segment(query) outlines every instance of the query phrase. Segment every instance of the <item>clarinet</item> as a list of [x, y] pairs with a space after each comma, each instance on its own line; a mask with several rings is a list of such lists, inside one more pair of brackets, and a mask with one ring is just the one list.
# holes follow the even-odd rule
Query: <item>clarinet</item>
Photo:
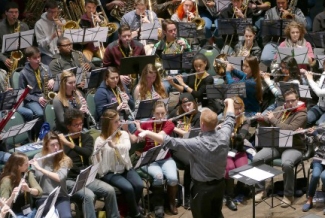
[[[87, 104], [84, 104], [87, 106], [86, 109], [86, 114], [88, 115], [95, 126], [96, 130], [98, 127], [98, 125], [95, 119], [91, 114], [89, 110]], [[78, 95], [80, 102], [83, 97], [77, 90], [76, 92], [77, 95], [77, 97]]]
[[127, 108], [126, 109], [131, 116], [134, 121], [135, 119], [134, 115], [133, 113], [129, 105], [128, 106], [128, 101], [125, 97], [124, 99], [122, 93], [125, 94], [127, 93], [123, 92], [122, 92], [119, 86], [116, 87], [119, 94], [122, 100], [122, 102], [126, 104], [127, 106]]

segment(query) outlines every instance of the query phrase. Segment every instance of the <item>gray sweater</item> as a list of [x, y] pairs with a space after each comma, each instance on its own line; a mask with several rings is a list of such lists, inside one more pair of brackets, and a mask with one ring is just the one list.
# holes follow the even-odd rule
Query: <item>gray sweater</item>
[[[280, 18], [280, 12], [277, 7], [274, 7], [266, 11], [265, 18], [265, 20], [279, 20]], [[302, 24], [306, 27], [307, 26], [307, 22], [305, 17], [303, 13], [300, 9], [296, 7], [293, 12], [294, 16], [294, 20]]]

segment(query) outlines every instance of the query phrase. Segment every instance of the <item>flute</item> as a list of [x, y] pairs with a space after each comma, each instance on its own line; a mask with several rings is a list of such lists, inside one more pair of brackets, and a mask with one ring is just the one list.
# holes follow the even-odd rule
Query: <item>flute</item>
[[25, 172], [23, 176], [23, 178], [21, 178], [21, 180], [18, 186], [18, 190], [16, 195], [15, 196], [14, 201], [13, 199], [13, 203], [15, 203], [18, 197], [22, 187], [22, 183], [24, 182], [27, 175], [27, 172]]
[[59, 150], [53, 153], [48, 154], [44, 156], [37, 158], [34, 159], [37, 161], [39, 161], [47, 158], [50, 157], [54, 156], [59, 153], [63, 152], [63, 150]]
[[[200, 74], [204, 73], [204, 71], [202, 72], [198, 72], [186, 74], [177, 75], [183, 77], [187, 77]], [[166, 78], [162, 80], [164, 81], [171, 80], [167, 78]], [[178, 76], [172, 76], [172, 79], [176, 78]]]
[[[295, 134], [304, 133], [308, 132], [309, 128], [306, 129], [305, 129], [294, 131], [293, 135], [294, 134], [295, 136]], [[321, 129], [325, 127], [325, 123], [321, 123], [321, 124], [318, 125], [320, 126], [315, 127], [314, 131], [319, 130], [317, 129]]]
[[[196, 110], [194, 109], [193, 109], [189, 111], [179, 115], [173, 118], [167, 119], [151, 120], [138, 121], [141, 123], [155, 123], [159, 122], [172, 121], [176, 120], [184, 116], [193, 112], [194, 111]], [[125, 124], [132, 124], [136, 122], [134, 121], [127, 121], [119, 123], [122, 125]]]
[[[301, 106], [302, 105], [297, 105], [297, 106], [290, 108], [284, 108], [284, 109], [273, 112], [271, 113], [275, 114], [289, 110], [295, 109]], [[252, 120], [257, 119], [257, 116], [252, 116], [254, 117], [251, 117], [247, 120]], [[261, 114], [261, 116], [265, 117], [266, 116]]]
[[97, 155], [100, 150], [104, 147], [106, 143], [110, 140], [119, 132], [120, 128], [118, 127], [113, 133], [113, 134], [108, 137], [102, 144], [98, 146], [92, 155], [93, 156]]
[[11, 208], [6, 204], [7, 203], [2, 200], [1, 199], [0, 197], [0, 203], [3, 204], [4, 207], [5, 205], [9, 207], [8, 212], [11, 214], [12, 218], [17, 218], [16, 214], [11, 210], [13, 209], [9, 209]]

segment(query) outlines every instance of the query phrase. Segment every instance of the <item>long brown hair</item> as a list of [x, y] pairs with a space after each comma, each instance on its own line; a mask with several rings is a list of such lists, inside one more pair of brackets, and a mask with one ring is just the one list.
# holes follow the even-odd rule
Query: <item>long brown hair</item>
[[[58, 98], [62, 103], [64, 107], [69, 107], [69, 103], [67, 98], [66, 95], [66, 83], [69, 77], [75, 77], [74, 73], [70, 71], [66, 71], [64, 70], [61, 75], [60, 78], [60, 86], [59, 91], [57, 96]], [[80, 101], [78, 95], [77, 97], [75, 90], [73, 93], [74, 98], [75, 97], [77, 104], [80, 104]]]
[[155, 66], [152, 64], [147, 64], [144, 68], [142, 72], [140, 82], [139, 81], [140, 87], [139, 86], [140, 99], [143, 100], [144, 100], [147, 92], [151, 92], [151, 86], [148, 90], [146, 76], [149, 74], [156, 74], [156, 78], [153, 84], [153, 86], [155, 90], [162, 98], [167, 98], [164, 86], [162, 84], [160, 75], [157, 70]]
[[[230, 98], [234, 100], [234, 106], [236, 105], [240, 105], [241, 109], [241, 113], [243, 113], [237, 117], [236, 116], [236, 120], [234, 128], [234, 132], [237, 133], [238, 128], [242, 125], [245, 120], [246, 119], [244, 114], [245, 110], [245, 105], [242, 99], [238, 96], [234, 96]], [[227, 105], [224, 109], [224, 116], [226, 116], [226, 113], [228, 108]]]
[[254, 79], [256, 83], [256, 96], [257, 100], [261, 103], [263, 99], [262, 85], [260, 73], [259, 64], [258, 60], [256, 56], [249, 56], [245, 58], [245, 60], [248, 64], [251, 69], [252, 76]]
[[100, 136], [105, 139], [106, 139], [113, 134], [114, 131], [112, 126], [111, 121], [116, 118], [119, 114], [116, 110], [109, 109], [105, 110], [101, 118], [102, 125], [101, 132]]
[[[104, 76], [104, 81], [107, 87], [106, 80], [109, 78], [110, 74], [115, 73], [119, 75], [119, 72], [117, 68], [113, 66], [109, 66], [107, 69], [107, 70]], [[122, 83], [120, 79], [120, 76], [117, 84], [117, 85], [123, 93], [125, 91]], [[111, 86], [110, 88], [112, 88]]]
[[[62, 152], [55, 155], [53, 161], [53, 170], [58, 172], [59, 168], [64, 167], [71, 168], [72, 166], [72, 162], [70, 158], [63, 152]], [[63, 145], [59, 137], [55, 132], [51, 131], [49, 131], [45, 136], [43, 140], [43, 147], [41, 152], [42, 156], [48, 155], [49, 153], [49, 144], [51, 140], [58, 140], [60, 150], [64, 149], [63, 148]], [[46, 159], [42, 160], [45, 161], [46, 161]]]
[[1, 180], [6, 177], [9, 177], [11, 184], [12, 187], [16, 187], [19, 185], [21, 178], [21, 173], [18, 168], [24, 164], [26, 160], [26, 158], [28, 162], [28, 158], [26, 154], [18, 152], [16, 152], [12, 154], [6, 163], [2, 173], [0, 177], [0, 181]]

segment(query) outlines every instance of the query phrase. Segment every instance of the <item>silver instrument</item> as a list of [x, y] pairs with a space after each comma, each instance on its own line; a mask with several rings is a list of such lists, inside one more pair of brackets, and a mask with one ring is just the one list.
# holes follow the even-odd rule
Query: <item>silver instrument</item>
[[[87, 103], [85, 104], [86, 108], [86, 113], [90, 118], [92, 122], [95, 126], [96, 130], [98, 126], [96, 121], [95, 119], [91, 114], [88, 107]], [[78, 95], [80, 102], [83, 97], [77, 90], [76, 93]]]
[[51, 153], [41, 157], [37, 158], [34, 159], [37, 161], [39, 161], [50, 157], [55, 156], [55, 155], [60, 153], [64, 151], [62, 150], [58, 150], [58, 151]]
[[18, 197], [22, 187], [22, 183], [24, 182], [27, 175], [27, 172], [25, 172], [23, 176], [23, 178], [21, 178], [21, 180], [18, 186], [18, 190], [16, 195], [15, 196], [14, 201], [13, 199], [13, 203], [15, 203]]
[[128, 113], [128, 115], [129, 113], [131, 117], [134, 121], [135, 119], [134, 115], [133, 113], [129, 105], [128, 106], [128, 101], [125, 97], [124, 99], [122, 94], [127, 94], [124, 92], [122, 92], [119, 86], [115, 87], [117, 88], [117, 92], [119, 93], [120, 97], [122, 100], [123, 104], [126, 104], [126, 109]]
[[[183, 77], [187, 77], [196, 75], [204, 73], [204, 71], [202, 72], [198, 72], [186, 74], [177, 75]], [[166, 78], [164, 79], [162, 80], [165, 81], [170, 80]], [[178, 76], [172, 76], [173, 79], [177, 77]]]

